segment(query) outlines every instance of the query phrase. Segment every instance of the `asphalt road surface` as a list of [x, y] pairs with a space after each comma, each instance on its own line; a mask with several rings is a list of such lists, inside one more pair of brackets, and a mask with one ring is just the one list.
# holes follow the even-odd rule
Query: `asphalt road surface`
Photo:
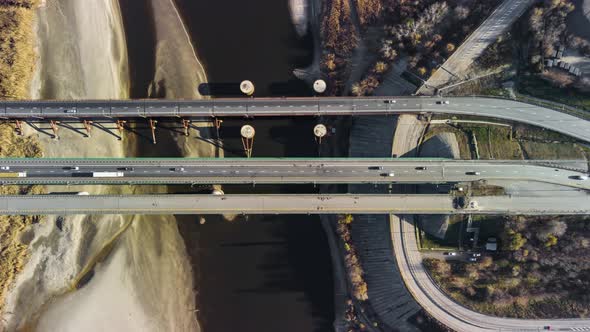
[[[80, 121], [84, 119], [101, 119], [167, 117], [190, 118], [217, 117], [294, 116], [363, 115], [413, 113], [434, 113], [481, 116], [501, 119], [529, 124], [563, 133], [583, 141], [590, 142], [590, 122], [555, 110], [515, 101], [495, 98], [467, 97], [445, 98], [450, 104], [439, 104], [443, 99], [427, 97], [394, 97], [386, 99], [382, 98], [292, 98], [270, 99], [226, 99], [185, 101], [181, 100], [90, 101], [57, 101], [53, 102], [23, 101], [6, 101], [0, 103], [0, 117], [33, 121], [61, 120]], [[396, 103], [386, 103], [390, 99]]]
[[[586, 173], [560, 168], [569, 164], [562, 161], [500, 161], [433, 159], [408, 159], [400, 158], [378, 159], [252, 159], [241, 158], [211, 159], [170, 158], [110, 159], [64, 159], [25, 158], [23, 159], [0, 159], [0, 184], [182, 184], [277, 183], [431, 183], [458, 182], [482, 180], [502, 180], [547, 182], [582, 189], [590, 189], [590, 180], [581, 180], [576, 178]], [[21, 172], [22, 177], [14, 177]]]
[[495, 42], [525, 11], [534, 1], [530, 0], [504, 0], [492, 13], [458, 48], [426, 82], [418, 91], [418, 93], [433, 93], [435, 88], [439, 88], [445, 85], [454, 78], [461, 79], [467, 69], [484, 51], [487, 47]]
[[398, 213], [443, 214], [525, 214], [538, 215], [585, 214], [590, 213], [590, 196], [572, 198], [546, 197], [519, 197], [497, 196], [474, 197], [471, 199], [480, 202], [479, 207], [466, 209], [454, 209], [452, 196], [446, 195], [386, 195], [362, 194], [303, 195], [299, 194], [269, 195], [180, 195], [176, 194], [154, 195], [50, 195], [40, 195], [0, 196], [0, 214], [34, 215], [63, 214], [221, 214], [225, 213], [238, 214], [329, 214], [351, 213], [356, 214], [375, 213], [379, 214]]
[[551, 330], [564, 331], [590, 331], [590, 319], [544, 319], [534, 320], [502, 318], [480, 314], [464, 307], [446, 296], [443, 292], [430, 277], [423, 266], [421, 255], [418, 249], [413, 221], [392, 216], [391, 223], [392, 240], [397, 263], [407, 288], [419, 304], [431, 315], [443, 324], [456, 331], [543, 331], [546, 326], [550, 326]]

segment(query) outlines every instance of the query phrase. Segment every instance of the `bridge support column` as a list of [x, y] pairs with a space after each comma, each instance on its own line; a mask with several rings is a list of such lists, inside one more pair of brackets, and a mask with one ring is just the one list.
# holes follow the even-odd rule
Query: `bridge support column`
[[157, 143], [156, 138], [155, 132], [156, 128], [157, 120], [149, 119], [149, 123], [152, 135], [152, 140], [154, 145], [155, 144]]
[[16, 134], [21, 136], [24, 135], [23, 129], [22, 126], [22, 121], [20, 120], [15, 120], [15, 132]]
[[54, 136], [55, 139], [59, 139], [58, 133], [59, 127], [58, 128], [59, 121], [51, 120], [50, 121], [50, 125], [53, 132]]
[[87, 134], [87, 137], [91, 137], [91, 133], [92, 123], [94, 122], [87, 120], [83, 120], [84, 126], [86, 130]]
[[117, 129], [119, 132], [119, 140], [122, 140], [123, 136], [124, 126], [125, 125], [127, 121], [123, 120], [116, 120], [116, 123]]
[[182, 121], [184, 129], [184, 134], [185, 136], [189, 136], [189, 132], [191, 121], [191, 120], [186, 119], [182, 119]]
[[223, 120], [216, 118], [214, 118], [214, 124], [216, 129], [217, 139], [219, 139], [220, 138], [219, 131], [223, 122]]
[[244, 125], [243, 127], [242, 125], [240, 132], [244, 150], [247, 157], [247, 159], [251, 157], [255, 132], [254, 128], [250, 125]]

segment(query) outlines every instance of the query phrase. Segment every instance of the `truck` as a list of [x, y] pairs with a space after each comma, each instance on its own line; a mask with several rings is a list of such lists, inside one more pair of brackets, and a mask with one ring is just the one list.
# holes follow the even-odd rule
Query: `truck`
[[27, 173], [25, 172], [4, 172], [0, 173], [0, 178], [12, 178], [23, 177], [27, 177]]
[[92, 177], [122, 177], [124, 176], [124, 172], [92, 172]]
[[109, 172], [103, 171], [105, 172], [82, 172], [72, 173], [71, 176], [74, 177], [103, 177], [107, 178], [114, 177], [122, 177], [124, 176], [124, 172]]

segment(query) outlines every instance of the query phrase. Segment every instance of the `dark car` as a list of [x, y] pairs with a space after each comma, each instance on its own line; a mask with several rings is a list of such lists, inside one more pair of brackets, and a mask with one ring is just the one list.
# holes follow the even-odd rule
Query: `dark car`
[[119, 171], [134, 171], [134, 167], [120, 167], [116, 169]]
[[470, 171], [466, 172], [466, 175], [480, 175], [480, 172], [476, 171]]
[[428, 168], [424, 166], [420, 166], [415, 168], [417, 170], [425, 170]]
[[388, 99], [390, 100], [385, 100], [384, 103], [393, 104], [397, 103], [396, 102], [396, 100], [392, 99]]
[[383, 170], [383, 166], [369, 166], [368, 169], [371, 170]]

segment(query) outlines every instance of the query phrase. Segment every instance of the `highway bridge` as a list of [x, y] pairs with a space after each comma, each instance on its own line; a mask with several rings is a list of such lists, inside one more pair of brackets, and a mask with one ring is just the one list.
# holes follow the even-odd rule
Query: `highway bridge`
[[155, 100], [81, 101], [0, 101], [0, 118], [30, 121], [65, 120], [79, 121], [93, 119], [114, 119], [175, 117], [184, 119], [218, 117], [261, 117], [284, 116], [327, 116], [350, 115], [376, 115], [410, 113], [431, 113], [465, 115], [488, 117], [524, 123], [556, 131], [590, 143], [590, 123], [573, 116], [551, 109], [515, 101], [496, 98], [468, 97], [454, 97], [445, 99], [449, 104], [442, 103], [440, 98], [426, 97], [349, 98], [285, 98], [267, 99], [249, 98], [202, 100]]
[[586, 190], [590, 190], [590, 180], [582, 180], [587, 172], [587, 165], [585, 161], [527, 160], [467, 160], [406, 158], [387, 158], [383, 159], [363, 158], [323, 158], [309, 159], [287, 158], [226, 158], [222, 159], [194, 158], [145, 158], [103, 159], [65, 158], [57, 159], [35, 158], [2, 158], [0, 162], [0, 184], [203, 184], [226, 184], [331, 183], [430, 183], [463, 182], [481, 180], [525, 180], [552, 183]]
[[364, 194], [331, 194], [315, 195], [302, 194], [266, 195], [219, 195], [166, 194], [162, 195], [36, 195], [0, 196], [0, 214], [31, 215], [110, 214], [286, 214], [385, 214], [389, 213], [402, 214], [510, 214], [546, 215], [585, 214], [590, 213], [590, 196], [562, 197], [487, 196], [474, 197], [470, 200], [479, 203], [475, 207], [462, 209], [454, 207], [453, 197], [449, 195], [386, 195]]

